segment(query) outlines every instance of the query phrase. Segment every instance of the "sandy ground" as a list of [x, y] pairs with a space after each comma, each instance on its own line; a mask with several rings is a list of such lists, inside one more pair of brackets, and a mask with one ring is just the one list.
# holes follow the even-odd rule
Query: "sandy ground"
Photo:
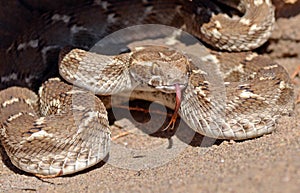
[[[103, 162], [89, 169], [74, 175], [42, 180], [16, 169], [3, 154], [0, 160], [0, 192], [185, 192], [291, 192], [300, 192], [300, 109], [300, 103], [295, 108], [295, 114], [290, 117], [285, 117], [278, 122], [278, 128], [271, 134], [255, 139], [236, 142], [212, 139], [198, 135], [194, 136], [184, 123], [179, 123], [179, 130], [174, 134], [166, 132], [160, 132], [148, 135], [151, 131], [142, 128], [136, 125], [139, 129], [124, 120], [116, 122], [113, 127], [113, 137], [129, 129], [131, 134], [119, 137], [113, 143], [112, 152], [107, 163]], [[264, 46], [264, 52], [286, 68], [291, 75], [300, 63], [300, 15], [287, 19], [279, 19], [274, 33], [268, 45]], [[300, 79], [298, 76], [295, 80], [295, 99], [300, 89]], [[146, 127], [151, 129], [151, 124], [158, 124], [156, 116], [163, 116], [156, 113]], [[154, 105], [153, 108], [162, 108]]]

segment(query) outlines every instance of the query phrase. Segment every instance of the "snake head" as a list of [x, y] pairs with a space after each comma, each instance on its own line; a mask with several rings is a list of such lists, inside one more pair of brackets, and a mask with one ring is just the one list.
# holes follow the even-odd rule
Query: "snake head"
[[187, 86], [190, 66], [189, 60], [186, 56], [179, 52], [173, 49], [167, 47], [159, 46], [144, 46], [142, 47], [136, 47], [131, 53], [131, 65], [129, 69], [131, 75], [136, 82], [145, 88], [145, 86], [154, 89], [159, 90], [166, 93], [175, 93], [176, 91], [175, 85], [177, 85], [182, 89]]

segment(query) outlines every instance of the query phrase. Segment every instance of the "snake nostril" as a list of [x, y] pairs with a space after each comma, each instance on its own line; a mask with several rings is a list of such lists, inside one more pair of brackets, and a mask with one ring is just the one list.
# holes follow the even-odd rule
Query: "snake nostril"
[[158, 76], [154, 76], [149, 80], [148, 84], [155, 87], [156, 86], [162, 85], [163, 83], [162, 79], [160, 79], [162, 78]]

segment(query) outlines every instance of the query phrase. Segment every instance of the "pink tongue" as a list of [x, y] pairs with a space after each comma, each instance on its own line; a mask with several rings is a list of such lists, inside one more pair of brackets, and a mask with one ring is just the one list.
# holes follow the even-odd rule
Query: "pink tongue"
[[176, 82], [175, 86], [176, 92], [176, 100], [174, 112], [169, 123], [163, 130], [167, 130], [168, 129], [173, 130], [178, 116], [178, 111], [180, 107], [181, 101], [181, 95], [182, 95], [180, 87]]

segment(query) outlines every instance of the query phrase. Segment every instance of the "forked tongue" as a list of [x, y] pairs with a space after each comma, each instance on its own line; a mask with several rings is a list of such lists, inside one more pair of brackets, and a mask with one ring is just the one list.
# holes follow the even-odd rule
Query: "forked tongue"
[[182, 91], [178, 83], [177, 83], [173, 86], [175, 86], [176, 94], [176, 100], [175, 105], [174, 112], [169, 123], [163, 130], [163, 131], [165, 130], [169, 130], [167, 129], [173, 130], [175, 126], [176, 121], [178, 116], [178, 112], [181, 104], [182, 92]]

